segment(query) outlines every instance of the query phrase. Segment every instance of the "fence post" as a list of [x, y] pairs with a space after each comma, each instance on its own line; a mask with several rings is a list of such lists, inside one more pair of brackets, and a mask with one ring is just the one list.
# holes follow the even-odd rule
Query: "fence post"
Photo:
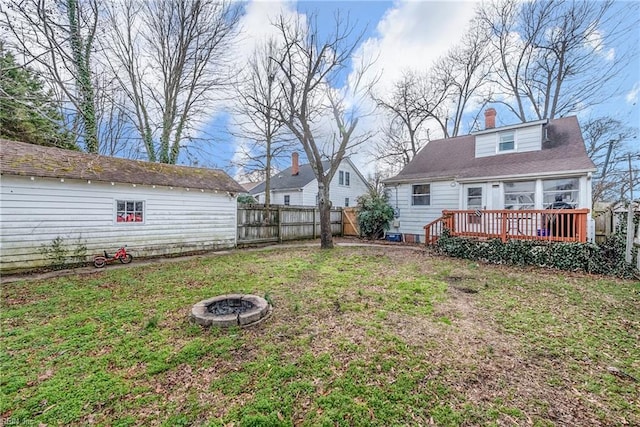
[[314, 206], [313, 211], [313, 239], [315, 239], [317, 238], [316, 225], [316, 209]]
[[281, 243], [282, 243], [283, 239], [282, 234], [282, 211], [280, 205], [277, 210], [278, 231], [278, 242]]

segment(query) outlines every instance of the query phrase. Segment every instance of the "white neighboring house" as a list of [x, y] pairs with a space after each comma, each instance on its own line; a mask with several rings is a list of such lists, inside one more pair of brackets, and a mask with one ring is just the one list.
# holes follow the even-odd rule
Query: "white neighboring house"
[[0, 160], [2, 184], [0, 191], [0, 251], [2, 272], [45, 266], [50, 262], [41, 251], [59, 237], [71, 253], [80, 245], [86, 245], [87, 259], [105, 250], [111, 253], [124, 244], [134, 257], [184, 253], [235, 247], [236, 243], [237, 194], [244, 189], [223, 171], [129, 160], [4, 140], [0, 140]]
[[[270, 203], [278, 205], [317, 206], [318, 183], [310, 164], [298, 165], [298, 153], [292, 153], [292, 166], [271, 177], [270, 184]], [[369, 184], [348, 157], [344, 158], [330, 184], [330, 197], [333, 207], [353, 207], [357, 205], [357, 198], [369, 191]], [[250, 194], [260, 203], [265, 203], [265, 181], [250, 190]], [[329, 168], [329, 161], [323, 163], [325, 170]]]
[[[390, 232], [405, 233], [411, 240], [423, 242], [424, 238], [423, 226], [441, 217], [443, 210], [546, 209], [556, 202], [575, 208], [591, 208], [592, 200], [591, 175], [597, 168], [587, 155], [579, 124], [575, 116], [550, 120], [542, 120], [495, 128], [496, 111], [491, 108], [485, 112], [486, 128], [468, 135], [429, 142], [399, 174], [384, 181], [389, 200], [396, 210], [397, 217]], [[588, 239], [594, 239], [593, 221], [589, 216], [588, 227]]]

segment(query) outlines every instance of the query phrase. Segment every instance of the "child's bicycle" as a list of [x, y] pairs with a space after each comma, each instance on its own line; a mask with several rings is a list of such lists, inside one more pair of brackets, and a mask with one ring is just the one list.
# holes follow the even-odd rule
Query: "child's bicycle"
[[131, 254], [127, 253], [126, 249], [126, 245], [124, 245], [111, 257], [105, 250], [103, 255], [99, 255], [94, 257], [94, 265], [96, 268], [100, 268], [104, 267], [107, 263], [117, 260], [124, 264], [132, 263], [133, 258]]

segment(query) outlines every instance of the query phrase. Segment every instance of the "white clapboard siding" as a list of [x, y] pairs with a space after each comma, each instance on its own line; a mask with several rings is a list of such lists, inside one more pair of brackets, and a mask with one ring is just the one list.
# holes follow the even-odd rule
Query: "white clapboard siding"
[[[357, 198], [362, 195], [367, 193], [369, 189], [367, 183], [360, 178], [360, 174], [352, 167], [351, 163], [345, 160], [341, 163], [332, 180], [330, 186], [330, 197], [334, 207], [345, 207], [345, 198], [349, 198], [349, 206], [352, 207], [357, 205]], [[350, 176], [350, 182], [349, 186], [339, 184], [339, 171], [349, 172]]]
[[[397, 219], [399, 223], [399, 228], [393, 228], [389, 231], [402, 233], [423, 235], [424, 231], [423, 227], [430, 222], [438, 218], [442, 215], [442, 209], [458, 209], [460, 185], [456, 184], [452, 185], [452, 181], [444, 181], [430, 182], [426, 181], [424, 182], [409, 184], [401, 184], [396, 187], [389, 187], [389, 201], [391, 205], [398, 208], [400, 215]], [[416, 184], [430, 184], [431, 194], [429, 207], [420, 205], [415, 206], [411, 204], [412, 198], [412, 186]]]
[[[41, 253], [43, 247], [49, 245], [58, 236], [62, 238], [67, 248], [72, 251], [79, 242], [87, 246], [87, 259], [105, 250], [112, 252], [122, 245], [127, 245], [130, 252], [136, 257], [181, 253], [234, 247], [236, 242], [236, 199], [225, 192], [216, 193], [210, 190], [192, 189], [144, 186], [118, 183], [114, 184], [67, 179], [63, 182], [53, 179], [23, 177], [3, 175], [0, 191], [0, 249], [1, 255], [0, 270], [7, 271], [15, 269], [45, 266], [49, 262]], [[116, 223], [116, 200], [135, 200], [144, 202], [144, 223]]]
[[[518, 152], [537, 151], [542, 149], [542, 125], [538, 122], [537, 124], [516, 129], [514, 129], [515, 151]], [[497, 150], [499, 138], [500, 130], [496, 130], [496, 132], [481, 134], [475, 136], [475, 157], [485, 157], [500, 154]]]

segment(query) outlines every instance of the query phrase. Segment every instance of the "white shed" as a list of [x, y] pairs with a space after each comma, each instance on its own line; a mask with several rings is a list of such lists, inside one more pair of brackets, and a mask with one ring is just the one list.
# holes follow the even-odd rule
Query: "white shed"
[[4, 272], [50, 265], [52, 245], [57, 242], [67, 257], [91, 259], [92, 255], [107, 251], [112, 252], [124, 244], [135, 257], [177, 254], [231, 248], [236, 245], [237, 194], [243, 191], [242, 187], [222, 171], [218, 170], [152, 163], [96, 155], [11, 141], [0, 140], [1, 185], [0, 190], [0, 271]]

